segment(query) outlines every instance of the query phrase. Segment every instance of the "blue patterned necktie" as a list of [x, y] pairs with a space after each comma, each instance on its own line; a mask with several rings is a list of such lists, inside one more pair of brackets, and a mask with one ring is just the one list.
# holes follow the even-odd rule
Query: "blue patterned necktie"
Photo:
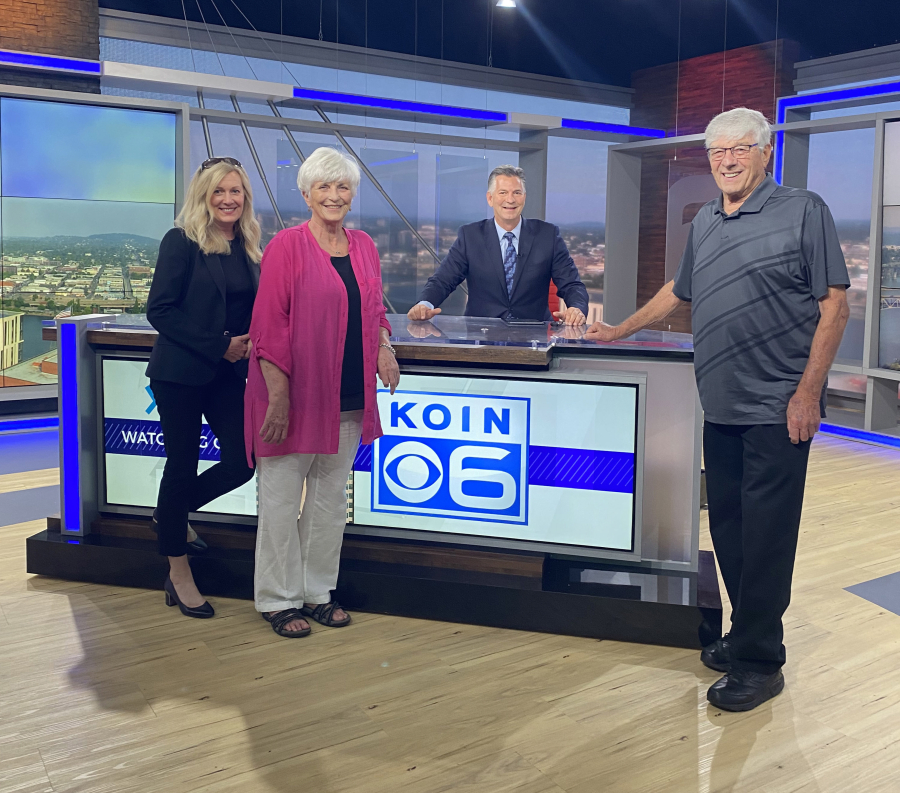
[[503, 238], [507, 242], [507, 246], [503, 264], [508, 295], [510, 298], [513, 288], [513, 283], [517, 262], [517, 254], [516, 249], [513, 243], [515, 236], [512, 232], [506, 232]]

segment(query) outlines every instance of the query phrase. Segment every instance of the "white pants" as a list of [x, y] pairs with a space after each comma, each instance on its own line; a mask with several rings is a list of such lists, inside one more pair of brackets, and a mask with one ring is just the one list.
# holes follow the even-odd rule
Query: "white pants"
[[[337, 581], [344, 528], [346, 524], [346, 484], [360, 440], [363, 411], [349, 411], [341, 414], [339, 450], [336, 454], [292, 454], [258, 459], [259, 512], [255, 566], [255, 607], [261, 613], [329, 602]], [[307, 494], [300, 513], [304, 482]]]

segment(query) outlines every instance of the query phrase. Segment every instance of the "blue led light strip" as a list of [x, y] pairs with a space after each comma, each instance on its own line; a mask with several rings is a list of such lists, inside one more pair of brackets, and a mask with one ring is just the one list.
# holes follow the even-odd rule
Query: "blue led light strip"
[[835, 425], [831, 424], [823, 423], [819, 426], [821, 432], [851, 440], [859, 441], [896, 448], [900, 449], [900, 437], [869, 431]]
[[[881, 97], [893, 94], [900, 94], [900, 82], [892, 82], [846, 88], [779, 98], [777, 102], [776, 123], [781, 124], [785, 123], [788, 109], [799, 107], [812, 107], [817, 105], [830, 104], [848, 100]], [[776, 142], [774, 156], [773, 175], [776, 182], [782, 184], [784, 163], [783, 157], [784, 131], [775, 132]]]
[[417, 102], [382, 98], [294, 87], [293, 92], [295, 98], [321, 102], [326, 102], [394, 110], [502, 123], [506, 123], [508, 118], [506, 113]]
[[22, 66], [43, 69], [71, 71], [87, 74], [101, 75], [101, 67], [99, 61], [92, 61], [47, 55], [0, 50], [0, 65]]
[[665, 138], [667, 133], [663, 130], [636, 127], [611, 123], [587, 121], [563, 118], [562, 121], [562, 128], [584, 130], [627, 135], [640, 136], [656, 138]]
[[59, 390], [62, 457], [62, 475], [63, 489], [62, 496], [64, 527], [66, 531], [77, 532], [81, 530], [81, 512], [79, 426], [78, 373], [78, 327], [73, 323], [61, 322], [59, 326], [59, 363], [60, 367]]
[[59, 420], [58, 416], [50, 416], [36, 418], [14, 419], [0, 421], [0, 433], [31, 431], [38, 430], [57, 429], [59, 426]]

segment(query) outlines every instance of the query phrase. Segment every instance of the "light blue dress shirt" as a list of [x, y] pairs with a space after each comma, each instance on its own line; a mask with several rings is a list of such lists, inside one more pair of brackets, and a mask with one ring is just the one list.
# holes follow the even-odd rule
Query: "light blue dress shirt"
[[[495, 219], [494, 222], [500, 243], [501, 253], [501, 262], [505, 260], [508, 243], [503, 237], [508, 231], [500, 226]], [[518, 254], [522, 222], [522, 217], [520, 216], [518, 223], [515, 228], [510, 231], [514, 235], [512, 243], [517, 254]], [[424, 305], [429, 309], [434, 309], [434, 305], [428, 301], [420, 301], [417, 305]]]

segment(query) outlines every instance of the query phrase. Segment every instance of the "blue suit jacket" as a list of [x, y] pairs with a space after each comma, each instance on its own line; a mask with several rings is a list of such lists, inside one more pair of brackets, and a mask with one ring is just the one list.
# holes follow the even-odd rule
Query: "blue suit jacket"
[[588, 316], [588, 295], [557, 226], [540, 220], [523, 218], [518, 250], [518, 258], [511, 296], [507, 291], [500, 243], [493, 218], [461, 226], [455, 241], [439, 268], [427, 282], [420, 297], [437, 307], [466, 279], [468, 284], [468, 299], [465, 314], [471, 316], [552, 320], [548, 305], [550, 279], [555, 283], [559, 295], [569, 307], [576, 307]]

